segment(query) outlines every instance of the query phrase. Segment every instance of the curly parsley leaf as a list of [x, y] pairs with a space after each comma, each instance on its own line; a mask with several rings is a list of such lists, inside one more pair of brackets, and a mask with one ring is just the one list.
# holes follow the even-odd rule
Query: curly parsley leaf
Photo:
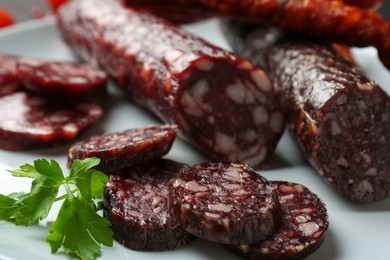
[[[56, 219], [50, 228], [47, 240], [50, 244], [52, 253], [56, 252], [62, 247], [66, 253], [77, 255], [82, 259], [95, 259], [100, 255], [101, 245], [112, 246], [113, 242], [112, 232], [109, 221], [99, 215], [96, 211], [102, 208], [97, 206], [93, 200], [95, 198], [102, 198], [105, 184], [109, 178], [101, 172], [91, 168], [99, 164], [99, 159], [95, 158], [88, 158], [83, 160], [76, 160], [71, 169], [69, 176], [65, 178], [63, 173], [58, 163], [53, 160], [49, 161], [44, 159], [35, 160], [34, 165], [26, 164], [22, 165], [19, 169], [9, 171], [16, 177], [25, 177], [34, 179], [29, 193], [13, 193], [7, 196], [0, 195], [0, 220], [8, 220], [15, 221], [15, 225], [24, 225], [26, 226], [35, 224], [47, 217], [54, 202], [64, 199], [63, 203]], [[65, 188], [66, 194], [58, 197], [58, 193], [61, 186]], [[71, 185], [77, 186], [72, 190]]]

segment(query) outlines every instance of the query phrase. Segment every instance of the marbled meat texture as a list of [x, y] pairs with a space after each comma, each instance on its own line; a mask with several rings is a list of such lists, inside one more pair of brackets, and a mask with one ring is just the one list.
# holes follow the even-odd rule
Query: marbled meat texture
[[131, 249], [141, 251], [158, 251], [171, 250], [182, 246], [192, 241], [194, 237], [182, 229], [177, 223], [176, 219], [171, 215], [168, 204], [169, 189], [173, 179], [177, 177], [180, 171], [186, 165], [169, 160], [162, 159], [146, 165], [140, 165], [125, 169], [120, 171], [119, 175], [111, 175], [109, 181], [106, 185], [104, 197], [104, 216], [111, 221], [114, 234], [114, 239], [123, 245]]
[[247, 164], [257, 168], [274, 150], [284, 130], [284, 118], [274, 97], [270, 81], [264, 73], [245, 60], [232, 53], [219, 48], [168, 22], [143, 12], [122, 6], [116, 0], [74, 0], [60, 9], [58, 17], [59, 28], [68, 44], [85, 59], [97, 63], [116, 79], [119, 85], [130, 93], [133, 100], [137, 103], [148, 108], [161, 118], [165, 123], [178, 125], [180, 135], [193, 144], [219, 161], [236, 162]]
[[390, 96], [382, 90], [378, 84], [372, 81], [357, 67], [347, 61], [327, 44], [284, 36], [277, 29], [259, 26], [255, 29], [244, 24], [233, 22], [226, 26], [229, 31], [242, 39], [234, 42], [233, 47], [243, 56], [249, 58], [256, 64], [262, 65], [268, 70], [281, 105], [290, 121], [292, 132], [302, 147], [307, 157], [318, 170], [321, 176], [338, 191], [355, 201], [364, 202], [370, 202], [380, 200], [390, 196], [390, 162], [389, 158], [390, 126]]
[[81, 99], [105, 93], [108, 80], [108, 74], [98, 68], [90, 65], [73, 62], [61, 61], [52, 61], [40, 59], [26, 58], [19, 58], [17, 62], [17, 71], [19, 79], [23, 87], [33, 92], [51, 97], [65, 99], [63, 98]]
[[151, 126], [140, 128], [135, 128], [122, 131], [100, 135], [96, 135], [76, 143], [69, 148], [68, 155], [68, 167], [70, 167], [76, 159], [82, 159], [90, 157], [95, 157], [100, 158], [100, 164], [95, 168], [107, 174], [113, 171], [133, 166], [139, 164], [146, 164], [154, 160], [159, 159], [169, 152], [176, 137], [177, 129], [176, 125], [163, 125], [159, 126]]
[[215, 242], [228, 244], [249, 243], [263, 239], [273, 233], [279, 224], [280, 216], [280, 207], [275, 192], [266, 179], [255, 172], [248, 166], [225, 163], [202, 163], [182, 171], [181, 175], [173, 182], [173, 187], [171, 191], [171, 203], [172, 211], [183, 228], [188, 232], [198, 237]]
[[17, 92], [0, 98], [0, 148], [10, 150], [23, 150], [41, 148], [48, 148], [59, 145], [68, 143], [78, 136], [82, 131], [96, 122], [101, 116], [103, 112], [100, 106], [93, 102], [82, 101], [78, 102], [61, 102], [51, 100], [44, 97], [26, 92]]
[[237, 253], [244, 256], [249, 259], [303, 259], [317, 250], [321, 245], [324, 240], [329, 224], [327, 210], [325, 205], [319, 197], [303, 185], [284, 181], [271, 181], [279, 200], [280, 206], [282, 211], [281, 224], [275, 233], [264, 240], [250, 244], [234, 245], [228, 245], [228, 248]]
[[8, 95], [13, 93], [19, 90], [20, 88], [19, 79], [17, 73], [16, 67], [17, 57], [12, 55], [4, 54], [0, 54], [0, 97]]

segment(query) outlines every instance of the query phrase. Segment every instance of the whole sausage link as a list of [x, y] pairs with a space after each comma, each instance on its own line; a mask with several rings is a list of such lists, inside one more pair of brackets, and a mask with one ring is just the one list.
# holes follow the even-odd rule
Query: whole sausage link
[[231, 0], [224, 1], [212, 0], [189, 0], [185, 1], [175, 0], [163, 0], [167, 3], [175, 3], [190, 6], [188, 7], [199, 5], [228, 15], [232, 15], [264, 23], [268, 25], [276, 26], [288, 31], [305, 34], [312, 37], [326, 39], [330, 41], [351, 46], [362, 47], [373, 46], [378, 49], [379, 56], [383, 64], [390, 69], [390, 23], [374, 10], [363, 9], [355, 5], [359, 4], [359, 1], [349, 1], [349, 5], [342, 0], [334, 0], [330, 1], [318, 0]]
[[205, 41], [166, 21], [141, 11], [124, 7], [115, 0], [77, 0], [71, 2], [59, 11], [59, 27], [65, 39], [80, 56], [97, 63], [116, 79], [119, 85], [127, 91], [135, 102], [151, 110], [168, 124], [177, 124], [180, 135], [216, 159], [223, 161], [244, 163], [257, 168], [275, 148], [284, 130], [284, 119], [281, 110], [274, 97], [269, 79], [263, 71], [236, 55], [210, 44]]
[[390, 196], [390, 180], [389, 147], [388, 143], [390, 139], [390, 97], [376, 83], [372, 81], [358, 68], [347, 61], [336, 51], [330, 45], [302, 39], [295, 39], [287, 37], [275, 28], [256, 26], [250, 27], [245, 24], [234, 21], [225, 26], [225, 33], [231, 33], [229, 40], [236, 38], [232, 47], [244, 57], [251, 58], [254, 63], [264, 66], [269, 72], [277, 96], [290, 122], [292, 132], [302, 147], [307, 157], [318, 170], [325, 180], [338, 191], [355, 201], [367, 202], [380, 200]]

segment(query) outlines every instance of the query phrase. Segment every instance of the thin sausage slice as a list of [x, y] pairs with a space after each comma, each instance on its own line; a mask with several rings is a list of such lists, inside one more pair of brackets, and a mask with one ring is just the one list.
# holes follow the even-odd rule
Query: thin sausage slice
[[271, 181], [271, 185], [275, 187], [275, 191], [278, 197], [282, 212], [281, 224], [277, 231], [270, 237], [262, 241], [244, 245], [227, 245], [231, 250], [244, 256], [249, 259], [302, 259], [313, 253], [320, 247], [325, 238], [326, 233], [329, 224], [327, 211], [325, 205], [317, 195], [313, 193], [303, 185], [284, 181]]
[[101, 116], [103, 112], [100, 106], [95, 103], [86, 101], [73, 103], [61, 102], [50, 100], [44, 97], [25, 92], [19, 92], [0, 98], [0, 148], [10, 150], [23, 150], [39, 148], [46, 148], [66, 143], [72, 140], [80, 134], [84, 129], [97, 121]]
[[8, 95], [13, 93], [19, 90], [20, 88], [19, 79], [17, 73], [16, 67], [17, 57], [15, 56], [4, 54], [0, 54], [0, 97]]
[[91, 65], [72, 62], [60, 61], [52, 61], [28, 58], [19, 58], [17, 62], [17, 71], [20, 82], [25, 88], [31, 91], [51, 97], [64, 98], [84, 98], [103, 93], [105, 92], [108, 79], [108, 75], [100, 69]]
[[178, 226], [176, 219], [171, 214], [168, 205], [169, 188], [173, 179], [177, 177], [180, 171], [185, 165], [174, 161], [161, 159], [147, 165], [139, 165], [129, 168], [120, 171], [119, 175], [111, 175], [109, 181], [106, 185], [104, 199], [104, 216], [111, 221], [114, 234], [114, 239], [123, 245], [131, 249], [141, 251], [161, 251], [174, 249], [187, 244], [195, 238]]
[[274, 232], [279, 222], [280, 214], [279, 204], [273, 189], [269, 184], [267, 180], [255, 172], [248, 166], [224, 163], [202, 163], [183, 170], [181, 174], [173, 183], [171, 193], [171, 203], [172, 211], [183, 228], [190, 233], [198, 237], [212, 241], [226, 244], [249, 243], [263, 239]]
[[95, 157], [100, 158], [100, 163], [96, 168], [108, 174], [113, 171], [129, 167], [138, 164], [145, 164], [155, 159], [158, 159], [168, 153], [171, 148], [177, 132], [177, 127], [172, 125], [166, 125], [164, 126], [151, 126], [143, 128], [136, 128], [118, 132], [92, 136], [84, 140], [74, 144], [69, 150], [68, 155], [68, 166], [71, 166], [76, 159], [83, 159], [89, 157]]

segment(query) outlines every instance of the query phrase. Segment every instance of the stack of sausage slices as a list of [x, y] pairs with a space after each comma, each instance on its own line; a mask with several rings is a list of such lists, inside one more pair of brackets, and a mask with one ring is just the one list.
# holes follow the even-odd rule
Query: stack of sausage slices
[[177, 128], [174, 124], [131, 129], [123, 131], [94, 136], [76, 143], [69, 149], [68, 162], [70, 166], [74, 160], [90, 157], [97, 157], [101, 159], [99, 169], [111, 176], [105, 188], [104, 205], [104, 216], [111, 221], [115, 240], [132, 250], [147, 251], [157, 251], [172, 250], [187, 244], [195, 238], [199, 238], [223, 244], [231, 251], [249, 258], [285, 259], [292, 258], [303, 258], [317, 250], [324, 239], [328, 225], [328, 215], [324, 203], [306, 187], [300, 184], [282, 181], [269, 181], [248, 166], [242, 164], [205, 162], [192, 166], [164, 158], [171, 148], [177, 133]]
[[73, 140], [81, 133], [100, 119], [104, 111], [99, 104], [98, 97], [105, 93], [108, 79], [108, 75], [103, 71], [91, 65], [64, 61], [51, 61], [34, 58], [24, 58], [0, 53], [0, 61], [1, 65], [0, 72], [0, 115], [2, 119], [0, 123], [0, 148], [10, 150], [24, 150], [51, 147], [68, 143]]

